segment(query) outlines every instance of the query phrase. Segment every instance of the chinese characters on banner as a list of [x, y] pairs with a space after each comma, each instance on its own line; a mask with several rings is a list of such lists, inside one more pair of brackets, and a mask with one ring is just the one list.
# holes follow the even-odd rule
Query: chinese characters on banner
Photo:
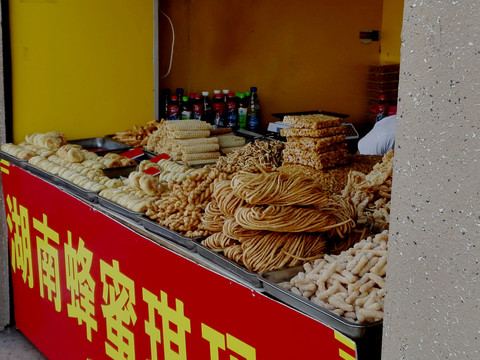
[[[67, 193], [13, 165], [3, 162], [2, 166], [8, 166], [9, 174], [2, 173], [13, 279], [16, 325], [50, 359], [158, 359], [175, 360], [198, 359], [239, 360], [308, 358], [317, 359], [355, 359], [355, 343], [329, 328], [244, 286], [240, 285], [156, 244]], [[323, 340], [320, 351], [318, 338]]]

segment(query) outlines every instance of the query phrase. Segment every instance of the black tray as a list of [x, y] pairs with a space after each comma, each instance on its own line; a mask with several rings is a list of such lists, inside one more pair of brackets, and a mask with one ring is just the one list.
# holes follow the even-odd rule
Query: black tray
[[196, 245], [195, 238], [190, 238], [183, 236], [176, 232], [164, 227], [160, 225], [156, 222], [146, 216], [140, 217], [140, 221], [144, 228], [152, 232], [157, 235], [159, 235], [164, 238], [184, 247], [192, 251], [196, 251]]
[[126, 217], [140, 224], [141, 222], [141, 217], [145, 214], [142, 212], [136, 212], [128, 209], [99, 195], [98, 194], [97, 199], [98, 203], [102, 206], [117, 213]]
[[262, 288], [263, 284], [260, 280], [255, 272], [250, 271], [243, 266], [229, 259], [223, 255], [212, 250], [206, 247], [199, 242], [201, 241], [196, 241], [197, 249], [197, 253], [224, 269], [234, 274], [240, 278], [244, 280], [249, 284], [253, 286], [258, 288]]
[[258, 278], [263, 284], [264, 291], [273, 297], [312, 317], [313, 318], [353, 339], [359, 339], [367, 336], [370, 337], [381, 335], [383, 324], [381, 320], [376, 322], [364, 324], [357, 324], [339, 316], [284, 288], [277, 283], [288, 281], [304, 269], [302, 266], [295, 267], [258, 274]]

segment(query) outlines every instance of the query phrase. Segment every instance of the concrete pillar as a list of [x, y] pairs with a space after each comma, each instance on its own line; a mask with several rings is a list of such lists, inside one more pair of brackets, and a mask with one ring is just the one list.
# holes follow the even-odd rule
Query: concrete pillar
[[386, 297], [382, 359], [480, 359], [480, 293], [478, 289], [480, 278], [480, 36], [480, 2], [472, 0], [449, 1], [437, 0], [405, 0], [402, 40], [399, 96], [399, 116], [397, 128], [387, 275], [388, 292]]
[[[0, 203], [0, 212], [3, 216], [0, 216], [0, 331], [4, 329], [6, 325], [8, 325], [10, 321], [9, 281], [8, 241], [7, 233], [4, 207], [3, 196], [1, 196]], [[3, 68], [3, 40], [1, 30], [0, 33], [0, 143], [6, 143], [5, 112], [5, 100]], [[0, 181], [0, 193], [3, 194], [3, 188]], [[1, 7], [0, 9], [0, 19], [2, 19]]]

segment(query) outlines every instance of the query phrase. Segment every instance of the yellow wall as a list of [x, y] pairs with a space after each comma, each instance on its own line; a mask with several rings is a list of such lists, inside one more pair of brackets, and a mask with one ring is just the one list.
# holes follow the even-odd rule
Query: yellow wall
[[402, 0], [383, 0], [382, 30], [381, 35], [381, 46], [380, 63], [400, 63], [401, 35], [403, 17], [404, 1]]
[[[298, 1], [278, 0], [274, 1], [242, 0], [219, 1], [209, 0], [165, 0], [160, 3], [160, 8], [171, 17], [175, 27], [175, 49], [171, 74], [160, 82], [160, 87], [181, 87], [194, 92], [227, 88], [234, 91], [245, 91], [251, 86], [257, 86], [262, 107], [262, 121], [264, 125], [273, 119], [270, 113], [315, 110], [319, 109], [349, 114], [352, 122], [361, 122], [366, 112], [366, 80], [368, 64], [378, 62], [380, 51], [379, 41], [364, 46], [359, 39], [359, 31], [366, 29], [382, 30], [382, 0], [360, 1], [355, 0], [329, 1], [308, 0]], [[160, 16], [160, 73], [166, 73], [170, 53], [171, 33], [166, 19]]]
[[10, 14], [12, 45], [14, 141], [20, 143], [28, 132], [63, 131], [69, 139], [101, 136], [129, 128], [136, 124], [142, 125], [153, 119], [153, 17], [153, 0], [10, 0]]

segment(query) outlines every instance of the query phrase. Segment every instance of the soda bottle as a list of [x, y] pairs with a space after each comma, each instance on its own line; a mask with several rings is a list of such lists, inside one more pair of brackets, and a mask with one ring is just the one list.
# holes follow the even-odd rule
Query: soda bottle
[[181, 110], [181, 119], [184, 120], [192, 119], [192, 107], [188, 96], [184, 96], [182, 99]]
[[248, 100], [243, 93], [239, 93], [238, 98], [239, 96], [238, 109], [238, 127], [241, 129], [245, 129], [246, 127], [247, 120], [247, 116]]
[[213, 97], [214, 98], [216, 94], [220, 94], [222, 92], [219, 90], [214, 90], [214, 93], [212, 99], [213, 101]]
[[218, 127], [224, 127], [225, 125], [224, 118], [225, 114], [225, 102], [223, 101], [223, 97], [220, 93], [215, 95], [213, 100], [212, 103], [212, 107], [214, 116], [213, 125], [215, 125]]
[[227, 96], [226, 111], [226, 125], [227, 127], [231, 127], [233, 129], [237, 129], [238, 127], [238, 107], [234, 92], [229, 92]]
[[194, 100], [192, 103], [192, 105], [193, 119], [200, 120], [202, 120], [203, 110], [203, 103], [200, 94], [195, 94], [194, 96]]
[[376, 119], [376, 123], [382, 119], [387, 116], [388, 116], [389, 108], [389, 104], [384, 94], [379, 95], [379, 100], [375, 108]]
[[172, 95], [170, 98], [169, 104], [168, 107], [168, 115], [167, 119], [170, 120], [179, 120], [179, 114], [180, 110], [177, 96], [176, 95]]
[[213, 117], [212, 104], [209, 97], [209, 92], [207, 91], [202, 91], [202, 97], [201, 97], [203, 108], [202, 120], [212, 124], [213, 121]]
[[228, 94], [230, 91], [228, 89], [224, 89], [222, 90], [223, 94], [223, 100], [226, 104], [227, 100]]
[[168, 107], [170, 99], [170, 89], [168, 88], [164, 88], [160, 99], [159, 113], [160, 119], [167, 119], [168, 117]]
[[182, 104], [184, 93], [184, 89], [182, 88], [177, 88], [176, 90], [178, 102], [179, 104], [180, 109]]
[[258, 96], [256, 87], [251, 87], [250, 90], [251, 93], [249, 101], [249, 105], [247, 111], [247, 129], [254, 131], [259, 127], [260, 121], [260, 104]]

